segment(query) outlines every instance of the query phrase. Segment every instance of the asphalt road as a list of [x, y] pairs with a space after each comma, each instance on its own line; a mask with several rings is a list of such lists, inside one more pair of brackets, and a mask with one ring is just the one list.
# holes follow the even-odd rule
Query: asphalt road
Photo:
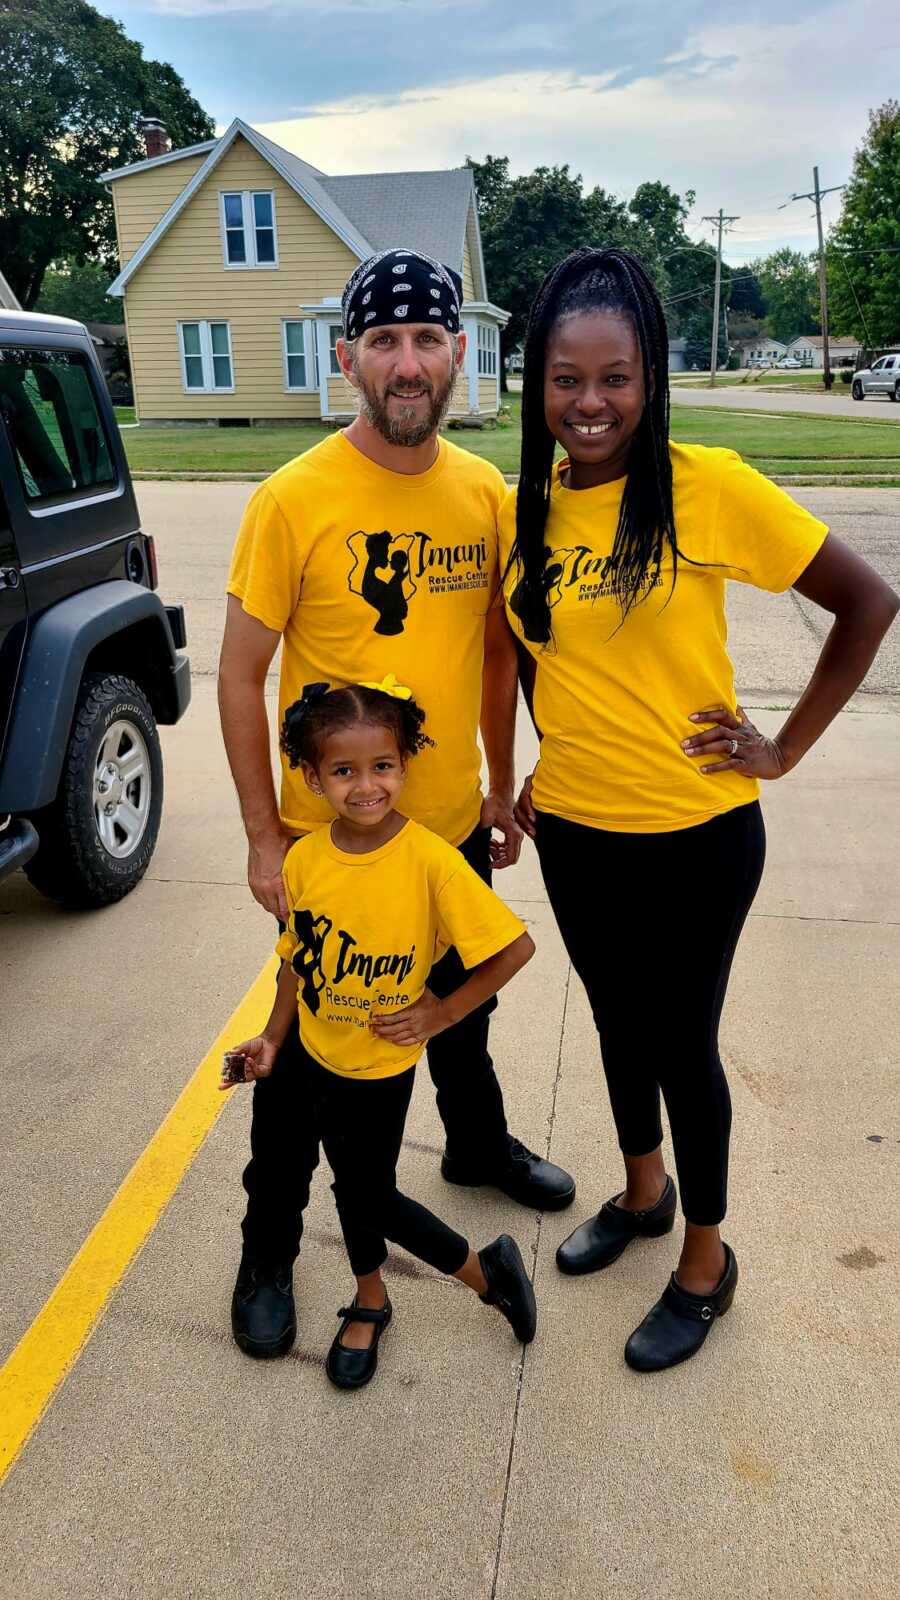
[[674, 381], [670, 390], [672, 403], [677, 405], [756, 410], [773, 413], [784, 412], [804, 413], [835, 418], [846, 418], [900, 423], [900, 407], [887, 397], [874, 397], [855, 403], [840, 385], [840, 391], [821, 395], [757, 389], [741, 385], [724, 384], [713, 389], [687, 387]]
[[[765, 792], [769, 866], [736, 960], [721, 1036], [735, 1107], [728, 1231], [743, 1271], [735, 1306], [696, 1361], [653, 1380], [628, 1373], [622, 1341], [661, 1290], [677, 1254], [674, 1238], [636, 1247], [599, 1279], [563, 1280], [552, 1263], [556, 1244], [616, 1189], [619, 1168], [588, 1006], [564, 956], [532, 851], [497, 886], [532, 929], [540, 954], [500, 1003], [491, 1038], [514, 1132], [575, 1171], [580, 1190], [571, 1213], [539, 1219], [494, 1194], [450, 1189], [439, 1178], [441, 1132], [426, 1072], [420, 1075], [401, 1164], [404, 1186], [481, 1245], [503, 1228], [517, 1235], [534, 1270], [542, 1324], [526, 1356], [464, 1291], [396, 1256], [388, 1269], [396, 1313], [375, 1385], [357, 1397], [330, 1392], [321, 1365], [349, 1286], [326, 1173], [318, 1174], [298, 1271], [299, 1343], [289, 1360], [258, 1367], [232, 1347], [227, 1310], [238, 1255], [250, 1098], [235, 1091], [0, 1490], [0, 1595], [5, 1600], [249, 1600], [586, 1600], [632, 1600], [688, 1590], [693, 1600], [894, 1600], [898, 1327], [896, 1042], [900, 1032], [900, 760], [896, 656], [796, 772]], [[0, 1204], [4, 1213], [0, 1360], [15, 1348], [267, 958], [274, 931], [245, 888], [243, 839], [217, 728], [213, 677], [229, 548], [248, 486], [146, 484], [138, 491], [146, 526], [157, 534], [164, 596], [185, 601], [196, 690], [188, 717], [164, 735], [167, 789], [162, 838], [144, 884], [116, 908], [79, 917], [57, 911], [17, 876], [0, 886], [0, 965], [6, 1050], [0, 1072]], [[774, 729], [813, 664], [824, 618], [735, 585], [729, 614], [740, 686], [761, 725]], [[896, 576], [898, 494], [820, 490], [801, 497]], [[523, 771], [535, 750], [523, 720], [518, 755]], [[693, 898], [716, 893], [714, 882], [684, 886]]]

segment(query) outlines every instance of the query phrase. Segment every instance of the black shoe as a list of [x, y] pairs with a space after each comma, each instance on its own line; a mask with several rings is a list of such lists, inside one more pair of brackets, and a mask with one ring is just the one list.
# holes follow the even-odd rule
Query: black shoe
[[532, 1153], [519, 1140], [509, 1137], [507, 1154], [496, 1164], [484, 1165], [467, 1163], [445, 1153], [442, 1158], [441, 1171], [445, 1181], [466, 1186], [492, 1185], [519, 1203], [543, 1211], [561, 1210], [571, 1204], [575, 1196], [575, 1181], [565, 1170]]
[[628, 1340], [625, 1347], [625, 1361], [635, 1370], [646, 1372], [665, 1369], [692, 1357], [705, 1341], [715, 1318], [723, 1316], [731, 1306], [738, 1279], [737, 1263], [733, 1251], [725, 1244], [726, 1266], [720, 1282], [711, 1294], [705, 1296], [684, 1290], [673, 1273], [663, 1294]]
[[559, 1246], [556, 1255], [557, 1265], [562, 1272], [573, 1275], [589, 1273], [607, 1267], [618, 1259], [633, 1239], [659, 1237], [671, 1231], [674, 1225], [677, 1200], [676, 1187], [669, 1176], [659, 1200], [652, 1208], [642, 1211], [630, 1211], [618, 1206], [613, 1198], [606, 1202], [598, 1214], [581, 1225]]
[[264, 1359], [283, 1356], [291, 1347], [296, 1337], [296, 1319], [292, 1283], [292, 1263], [269, 1264], [242, 1259], [232, 1298], [231, 1316], [233, 1336], [241, 1350], [252, 1357]]
[[510, 1236], [503, 1234], [477, 1254], [488, 1286], [488, 1293], [479, 1296], [484, 1303], [497, 1306], [509, 1322], [517, 1338], [524, 1343], [530, 1343], [535, 1336], [537, 1315], [534, 1291], [517, 1244]]
[[[329, 1350], [326, 1360], [326, 1374], [337, 1388], [349, 1390], [362, 1388], [374, 1377], [377, 1368], [379, 1340], [392, 1317], [391, 1303], [386, 1293], [383, 1309], [358, 1307], [355, 1296], [351, 1306], [340, 1309], [337, 1314], [342, 1320], [342, 1325]], [[375, 1329], [372, 1344], [364, 1349], [349, 1348], [341, 1343], [341, 1337], [347, 1326], [353, 1321], [372, 1323]]]

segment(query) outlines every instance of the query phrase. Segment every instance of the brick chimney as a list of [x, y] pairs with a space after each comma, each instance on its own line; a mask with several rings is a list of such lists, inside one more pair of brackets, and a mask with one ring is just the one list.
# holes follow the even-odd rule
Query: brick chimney
[[145, 142], [147, 158], [149, 159], [169, 154], [170, 145], [164, 124], [159, 119], [154, 117], [145, 116], [140, 119], [139, 127]]

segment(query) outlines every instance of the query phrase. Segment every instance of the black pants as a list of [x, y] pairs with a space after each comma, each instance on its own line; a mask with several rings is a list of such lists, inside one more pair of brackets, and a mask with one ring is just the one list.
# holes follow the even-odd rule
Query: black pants
[[660, 1090], [669, 1116], [684, 1217], [698, 1225], [715, 1225], [725, 1217], [731, 1101], [718, 1050], [718, 1027], [735, 949], [763, 872], [766, 835], [759, 803], [753, 801], [687, 830], [655, 834], [628, 834], [597, 830], [539, 812], [536, 839], [545, 886], [568, 954], [587, 991], [597, 1029], [619, 1145], [625, 1154], [638, 1157], [654, 1151], [661, 1141]]
[[[254, 1084], [250, 1160], [242, 1177], [249, 1201], [242, 1225], [245, 1252], [256, 1260], [276, 1262], [292, 1261], [298, 1254], [311, 1179], [319, 1158], [319, 1137], [309, 1065], [294, 1029], [280, 1051], [271, 1076]], [[488, 1050], [489, 1018], [497, 1003], [494, 998], [428, 1043], [427, 1056], [450, 1156], [490, 1169], [503, 1161], [509, 1147], [502, 1095]], [[428, 985], [441, 999], [455, 991], [468, 976], [455, 947], [433, 966]], [[460, 847], [461, 853], [485, 881], [490, 882], [490, 830], [478, 828]]]
[[415, 1077], [415, 1067], [391, 1077], [376, 1079], [345, 1079], [308, 1060], [321, 1142], [334, 1175], [333, 1189], [350, 1264], [356, 1277], [372, 1273], [385, 1263], [387, 1238], [444, 1274], [453, 1274], [462, 1267], [470, 1251], [467, 1241], [428, 1210], [396, 1189], [396, 1168]]

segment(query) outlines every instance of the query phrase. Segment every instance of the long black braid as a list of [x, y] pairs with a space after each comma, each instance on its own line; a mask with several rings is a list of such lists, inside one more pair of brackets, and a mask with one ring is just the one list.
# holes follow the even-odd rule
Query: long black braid
[[544, 376], [546, 349], [550, 333], [561, 317], [576, 312], [607, 310], [622, 313], [632, 321], [641, 353], [645, 407], [631, 444], [627, 475], [613, 547], [614, 592], [625, 616], [650, 591], [659, 573], [667, 545], [671, 549], [676, 570], [678, 557], [674, 520], [669, 431], [668, 336], [664, 313], [656, 289], [637, 258], [624, 250], [583, 247], [573, 252], [546, 275], [532, 307], [526, 333], [523, 376], [521, 470], [517, 496], [516, 535], [507, 571], [514, 565], [521, 576], [517, 604], [526, 637], [545, 644], [551, 639], [551, 620], [545, 576], [547, 552], [543, 543], [549, 506], [555, 440], [544, 418]]

